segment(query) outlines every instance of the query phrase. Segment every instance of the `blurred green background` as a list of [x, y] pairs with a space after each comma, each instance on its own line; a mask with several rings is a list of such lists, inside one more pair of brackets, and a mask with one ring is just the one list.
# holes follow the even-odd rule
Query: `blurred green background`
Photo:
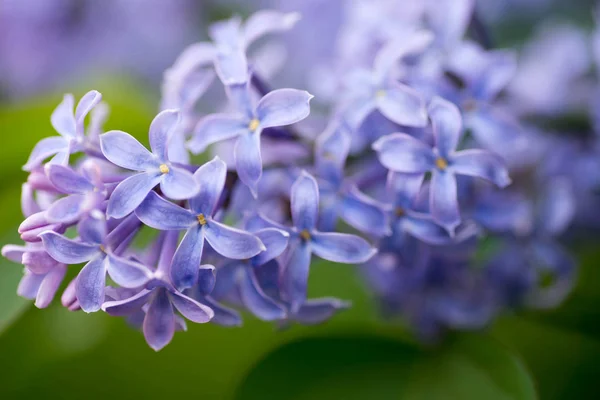
[[[282, 332], [267, 324], [246, 317], [245, 327], [239, 329], [190, 324], [188, 333], [179, 332], [169, 346], [158, 354], [147, 347], [141, 334], [127, 326], [123, 320], [102, 314], [71, 313], [60, 307], [57, 301], [47, 310], [39, 310], [15, 295], [22, 268], [3, 259], [0, 263], [0, 399], [58, 398], [63, 399], [169, 398], [173, 397], [231, 399], [353, 399], [376, 398], [437, 399], [532, 399], [595, 398], [597, 380], [600, 376], [596, 364], [600, 354], [600, 272], [597, 267], [600, 251], [583, 245], [578, 251], [582, 264], [578, 286], [564, 306], [552, 312], [527, 315], [506, 315], [486, 332], [474, 334], [454, 334], [433, 347], [415, 344], [400, 324], [384, 323], [376, 316], [374, 304], [351, 267], [318, 262], [311, 271], [311, 296], [336, 296], [353, 301], [353, 307], [326, 324], [315, 327], [293, 327]], [[0, 201], [2, 244], [17, 242], [16, 229], [22, 218], [18, 211], [20, 187], [26, 176], [20, 168], [36, 141], [52, 132], [48, 116], [61, 97], [58, 93], [26, 104], [4, 106], [0, 111], [0, 129], [6, 139], [0, 149], [2, 160]], [[104, 81], [94, 84], [111, 106], [111, 116], [106, 129], [120, 128], [143, 139], [154, 112], [151, 95], [128, 81]]]
[[[274, 326], [246, 317], [243, 328], [225, 328], [209, 324], [188, 324], [189, 331], [177, 333], [172, 343], [157, 354], [146, 345], [140, 332], [133, 330], [121, 319], [102, 314], [72, 313], [60, 307], [58, 299], [47, 310], [39, 310], [15, 294], [23, 267], [0, 258], [0, 399], [127, 399], [131, 398], [286, 399], [590, 399], [598, 397], [600, 342], [600, 250], [596, 244], [582, 245], [574, 249], [581, 262], [577, 287], [565, 304], [555, 311], [504, 315], [485, 332], [452, 334], [439, 344], [426, 346], [415, 342], [399, 322], [382, 321], [375, 312], [376, 306], [352, 267], [327, 263], [316, 263], [310, 272], [310, 297], [333, 296], [353, 301], [353, 307], [323, 325], [312, 327], [293, 327], [279, 332]], [[21, 221], [19, 194], [26, 175], [21, 169], [35, 142], [53, 133], [48, 117], [63, 95], [56, 93], [14, 104], [0, 104], [0, 130], [3, 140], [0, 146], [0, 245], [18, 242], [17, 227]], [[156, 111], [157, 96], [128, 78], [97, 79], [74, 91], [78, 97], [90, 88], [98, 89], [111, 107], [111, 115], [105, 129], [122, 129], [145, 141], [149, 124]]]

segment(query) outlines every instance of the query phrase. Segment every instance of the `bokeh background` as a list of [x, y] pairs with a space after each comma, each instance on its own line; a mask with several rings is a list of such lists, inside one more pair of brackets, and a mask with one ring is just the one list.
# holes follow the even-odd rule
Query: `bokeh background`
[[[177, 335], [172, 343], [158, 354], [148, 348], [140, 333], [130, 329], [123, 320], [100, 314], [71, 313], [54, 303], [48, 310], [39, 310], [15, 293], [22, 267], [0, 259], [0, 399], [56, 398], [60, 399], [181, 398], [230, 399], [393, 399], [576, 399], [597, 398], [600, 351], [600, 247], [591, 240], [572, 244], [581, 264], [577, 286], [564, 305], [554, 311], [505, 315], [483, 333], [451, 334], [438, 344], [418, 344], [397, 321], [383, 321], [378, 315], [376, 306], [353, 267], [324, 263], [315, 264], [310, 275], [309, 297], [333, 296], [351, 300], [354, 306], [323, 326], [280, 329], [247, 317], [242, 329], [190, 324], [188, 333]], [[106, 129], [121, 129], [143, 139], [158, 107], [161, 75], [185, 46], [205, 38], [207, 24], [236, 12], [244, 16], [263, 4], [292, 10], [303, 5], [303, 1], [165, 0], [0, 0], [0, 245], [17, 241], [16, 229], [21, 220], [18, 194], [27, 175], [20, 170], [35, 142], [53, 133], [48, 116], [67, 90], [79, 96], [92, 88], [100, 91], [112, 110]], [[481, 0], [480, 12], [500, 45], [518, 47], [541, 19], [563, 21], [583, 29], [591, 28], [593, 1], [541, 0]], [[327, 7], [335, 7], [342, 0], [330, 0]]]

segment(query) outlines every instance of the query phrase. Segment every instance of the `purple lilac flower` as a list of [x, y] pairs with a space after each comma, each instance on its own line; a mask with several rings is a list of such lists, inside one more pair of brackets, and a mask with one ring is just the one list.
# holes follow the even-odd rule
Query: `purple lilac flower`
[[200, 153], [210, 144], [228, 139], [237, 138], [235, 149], [235, 156], [236, 168], [240, 178], [250, 189], [256, 198], [257, 192], [257, 186], [262, 174], [261, 143], [260, 136], [263, 129], [293, 124], [306, 118], [310, 111], [309, 103], [313, 96], [305, 91], [290, 89], [280, 89], [270, 92], [261, 98], [255, 106], [250, 99], [251, 95], [247, 83], [228, 87], [230, 97], [236, 104], [239, 114], [230, 115], [226, 114], [215, 114], [202, 119], [196, 127], [192, 138], [188, 145], [192, 153]]
[[380, 161], [389, 169], [396, 172], [416, 174], [424, 174], [431, 171], [430, 208], [434, 220], [443, 226], [452, 234], [460, 222], [460, 216], [457, 199], [457, 187], [455, 175], [463, 175], [479, 177], [494, 183], [500, 187], [504, 187], [510, 184], [510, 178], [501, 158], [485, 150], [469, 150], [455, 151], [462, 134], [462, 122], [459, 110], [452, 104], [440, 98], [434, 98], [429, 107], [430, 117], [432, 121], [436, 147], [432, 148], [426, 144], [408, 135], [400, 133], [387, 136], [378, 140], [372, 145], [378, 153]]
[[266, 249], [260, 239], [250, 233], [229, 227], [215, 220], [213, 216], [225, 183], [226, 165], [218, 157], [199, 168], [193, 176], [200, 190], [198, 194], [189, 200], [189, 210], [163, 199], [154, 192], [149, 194], [136, 211], [136, 215], [147, 225], [159, 230], [187, 230], [185, 235], [175, 254], [172, 267], [170, 271], [173, 284], [180, 290], [194, 286], [198, 278], [197, 273], [203, 250], [203, 245], [205, 238], [216, 252], [228, 258], [239, 259], [246, 259], [252, 257]]
[[193, 197], [199, 190], [198, 185], [189, 171], [173, 165], [170, 161], [168, 155], [168, 142], [179, 121], [179, 112], [171, 110], [167, 110], [158, 114], [152, 122], [149, 133], [151, 153], [129, 134], [121, 131], [110, 131], [100, 136], [102, 152], [107, 159], [120, 167], [138, 172], [124, 180], [116, 187], [109, 200], [107, 211], [108, 216], [114, 218], [123, 218], [135, 210], [154, 187], [160, 184], [161, 190], [165, 196], [175, 200], [183, 200]]

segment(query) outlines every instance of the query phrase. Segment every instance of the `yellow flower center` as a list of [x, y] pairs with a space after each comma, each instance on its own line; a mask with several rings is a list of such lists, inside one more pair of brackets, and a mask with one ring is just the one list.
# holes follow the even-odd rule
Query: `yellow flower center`
[[162, 174], [166, 174], [169, 173], [169, 167], [165, 164], [161, 164], [159, 167], [159, 169]]
[[376, 92], [376, 97], [381, 98], [386, 96], [386, 91], [382, 89]]
[[106, 250], [104, 246], [102, 245], [100, 245], [99, 248], [101, 252], [106, 253]]
[[205, 226], [207, 222], [205, 217], [202, 213], [197, 216], [197, 219], [200, 225]]
[[261, 122], [257, 119], [252, 119], [249, 124], [248, 127], [249, 130], [253, 132], [257, 129], [260, 123]]
[[448, 162], [443, 158], [442, 157], [438, 157], [435, 162], [437, 168], [441, 170], [445, 170], [448, 166]]
[[300, 232], [300, 236], [303, 240], [307, 240], [306, 241], [311, 239], [311, 235], [309, 231], [305, 229]]

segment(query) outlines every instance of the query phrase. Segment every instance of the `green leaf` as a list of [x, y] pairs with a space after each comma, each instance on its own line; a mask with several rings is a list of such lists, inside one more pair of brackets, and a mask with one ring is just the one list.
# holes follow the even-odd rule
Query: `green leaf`
[[404, 342], [370, 336], [316, 338], [296, 341], [279, 348], [262, 360], [240, 385], [236, 398], [240, 400], [256, 398], [267, 399], [385, 399], [389, 398], [416, 399], [536, 399], [534, 384], [520, 360], [497, 342], [484, 336], [464, 335], [439, 348], [425, 350]]

